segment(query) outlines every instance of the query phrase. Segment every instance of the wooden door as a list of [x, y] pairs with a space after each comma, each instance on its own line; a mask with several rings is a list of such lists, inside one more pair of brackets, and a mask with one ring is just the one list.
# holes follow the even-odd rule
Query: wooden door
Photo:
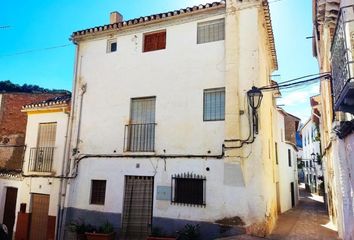
[[15, 222], [16, 210], [17, 192], [17, 188], [7, 187], [6, 194], [5, 207], [4, 212], [3, 223], [7, 226], [9, 234], [9, 239], [12, 239], [14, 222]]
[[136, 239], [145, 239], [151, 232], [152, 217], [153, 195], [153, 177], [145, 176], [126, 176], [125, 181], [124, 206], [123, 204], [123, 218], [122, 225], [123, 239], [135, 240]]
[[30, 232], [30, 240], [46, 240], [47, 238], [48, 215], [49, 207], [49, 195], [37, 194], [32, 194], [32, 211], [31, 215]]

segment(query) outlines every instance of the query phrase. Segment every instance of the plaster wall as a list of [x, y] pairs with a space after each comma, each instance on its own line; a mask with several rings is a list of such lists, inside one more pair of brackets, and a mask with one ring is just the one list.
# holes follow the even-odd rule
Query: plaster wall
[[[7, 189], [8, 187], [17, 188], [18, 190], [17, 201], [16, 205], [19, 209], [19, 201], [20, 203], [19, 197], [19, 193], [21, 190], [21, 179], [13, 178], [6, 178], [2, 177], [0, 181], [0, 221], [2, 224], [4, 215], [5, 207], [6, 195]], [[18, 211], [18, 209], [16, 209], [16, 214]]]
[[[295, 205], [298, 201], [298, 194], [297, 159], [297, 152], [293, 146], [293, 145], [286, 142], [285, 141], [284, 131], [281, 130], [285, 128], [285, 120], [284, 115], [277, 111], [277, 128], [275, 128], [276, 139], [278, 146], [278, 172], [279, 176], [280, 198], [280, 209], [282, 213], [292, 208], [291, 191], [291, 186], [290, 188], [291, 183], [294, 183], [294, 191]], [[290, 150], [291, 154], [291, 166], [289, 165], [288, 150]]]
[[[124, 189], [124, 182], [125, 176], [154, 176], [154, 197], [153, 216], [158, 217], [202, 221], [213, 222], [222, 218], [239, 216], [247, 223], [263, 218], [261, 213], [257, 213], [252, 203], [255, 201], [260, 202], [261, 195], [257, 191], [257, 187], [253, 184], [247, 187], [228, 186], [224, 184], [224, 177], [225, 165], [223, 159], [166, 159], [166, 162], [162, 159], [93, 159], [84, 159], [80, 164], [80, 173], [76, 180], [71, 182], [70, 189], [71, 189], [69, 206], [76, 208], [94, 211], [122, 213]], [[170, 200], [164, 201], [156, 199], [156, 190], [157, 186], [171, 186], [171, 176], [175, 174], [187, 173], [189, 172], [202, 175], [206, 177], [206, 207], [198, 207], [178, 205], [172, 204]], [[106, 200], [104, 205], [95, 205], [89, 204], [90, 197], [91, 183], [93, 179], [102, 180], [107, 180], [106, 191]], [[116, 169], [114, 170], [107, 174], [107, 169]], [[138, 169], [137, 164], [141, 166]], [[210, 171], [205, 170], [208, 167]]]
[[[254, 6], [231, 14], [233, 19], [226, 19], [226, 26], [230, 21], [236, 23], [232, 38], [235, 42], [219, 41], [196, 45], [197, 23], [225, 17], [224, 11], [177, 21], [145, 26], [134, 31], [123, 31], [108, 37], [117, 39], [118, 51], [114, 53], [106, 53], [107, 38], [88, 39], [79, 43], [78, 66], [76, 81], [76, 98], [74, 109], [74, 127], [71, 147], [78, 150], [78, 156], [88, 154], [128, 154], [123, 151], [124, 139], [124, 126], [129, 123], [131, 98], [152, 96], [156, 97], [156, 118], [155, 150], [150, 158], [89, 158], [81, 160], [78, 164], [78, 176], [70, 182], [66, 207], [99, 212], [121, 214], [125, 175], [155, 176], [154, 194], [158, 186], [171, 186], [171, 174], [190, 172], [207, 176], [206, 190], [207, 202], [206, 208], [174, 205], [169, 201], [158, 201], [154, 195], [153, 217], [186, 220], [213, 222], [219, 219], [238, 216], [247, 224], [262, 223], [262, 233], [269, 231], [275, 221], [274, 211], [276, 204], [274, 174], [274, 152], [270, 146], [273, 139], [272, 130], [267, 123], [273, 107], [272, 94], [265, 94], [260, 111], [260, 132], [254, 143], [244, 147], [242, 150], [226, 151], [224, 158], [218, 159], [207, 155], [222, 154], [222, 145], [225, 139], [236, 138], [247, 138], [249, 131], [248, 106], [245, 93], [254, 85], [260, 86], [269, 84], [269, 76], [271, 72], [263, 22], [260, 18], [260, 8]], [[203, 89], [226, 87], [226, 102], [225, 121], [203, 122]], [[143, 33], [166, 29], [167, 39], [166, 49], [146, 53], [142, 52]], [[107, 185], [105, 206], [89, 205], [90, 183], [92, 179], [107, 179]], [[188, 155], [203, 154], [205, 158], [157, 158], [154, 154], [181, 154]], [[87, 86], [87, 90], [82, 94], [81, 86]], [[244, 110], [243, 116], [238, 110]], [[236, 71], [236, 75], [228, 74]]]
[[[57, 216], [60, 184], [60, 178], [53, 178], [53, 176], [61, 176], [62, 163], [64, 155], [64, 147], [66, 135], [66, 131], [68, 122], [68, 116], [65, 112], [37, 113], [29, 113], [28, 117], [25, 142], [27, 146], [25, 154], [23, 171], [25, 176], [19, 184], [21, 186], [18, 192], [17, 213], [21, 203], [26, 203], [26, 212], [32, 212], [32, 203], [31, 198], [32, 194], [41, 194], [50, 195], [48, 216]], [[49, 173], [28, 172], [29, 155], [30, 149], [37, 146], [38, 129], [39, 123], [50, 123], [55, 121], [57, 125], [55, 147], [52, 167], [53, 171]], [[31, 174], [40, 175], [42, 177], [31, 177]]]
[[38, 132], [39, 124], [44, 123], [57, 123], [54, 153], [52, 167], [52, 171], [49, 175], [55, 175], [57, 176], [61, 174], [63, 157], [64, 157], [64, 150], [66, 135], [68, 120], [68, 114], [61, 112], [54, 112], [50, 113], [29, 113], [26, 132], [26, 137], [25, 142], [27, 147], [26, 148], [23, 169], [25, 174], [30, 174], [28, 166], [29, 165], [30, 151], [31, 148], [37, 148]]
[[[203, 89], [225, 87], [224, 48], [224, 41], [220, 41], [202, 44], [196, 44], [197, 21], [191, 21], [182, 24], [167, 26], [163, 25], [139, 30], [133, 34], [114, 36], [117, 40], [118, 51], [113, 53], [106, 53], [107, 39], [84, 42], [80, 44], [80, 81], [87, 83], [87, 91], [84, 96], [82, 108], [82, 122], [79, 148], [81, 152], [90, 153], [122, 153], [124, 142], [124, 126], [129, 123], [131, 98], [156, 96], [156, 126], [155, 153], [178, 154], [207, 154], [208, 150], [212, 154], [221, 154], [221, 148], [224, 138], [224, 121], [203, 122]], [[166, 29], [167, 39], [166, 49], [152, 52], [142, 52], [143, 33]], [[222, 18], [224, 14], [203, 19], [203, 21]], [[104, 128], [98, 127], [104, 124]]]

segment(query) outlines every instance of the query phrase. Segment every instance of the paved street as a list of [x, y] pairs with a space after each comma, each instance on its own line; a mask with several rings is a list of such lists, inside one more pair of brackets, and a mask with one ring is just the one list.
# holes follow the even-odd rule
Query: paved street
[[271, 239], [302, 240], [330, 240], [337, 239], [337, 232], [334, 231], [325, 226], [329, 223], [329, 219], [323, 202], [323, 198], [318, 196], [309, 194], [302, 188], [300, 188], [300, 201], [297, 207], [293, 209], [288, 211], [280, 216], [278, 220], [277, 225], [272, 234], [267, 238]]
[[[304, 188], [300, 188], [300, 200], [298, 206], [295, 208], [286, 212], [279, 217], [277, 225], [272, 234], [264, 239], [281, 240], [332, 240], [339, 239], [336, 231], [330, 229], [328, 216], [326, 212], [322, 197], [316, 195], [312, 195], [306, 192]], [[238, 236], [222, 239], [225, 240], [258, 240], [263, 238], [259, 238], [245, 235]]]

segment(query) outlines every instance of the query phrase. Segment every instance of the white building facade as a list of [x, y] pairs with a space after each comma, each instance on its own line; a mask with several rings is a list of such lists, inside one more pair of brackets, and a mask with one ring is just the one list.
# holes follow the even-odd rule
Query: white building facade
[[294, 118], [282, 109], [278, 109], [276, 117], [277, 118], [276, 125], [274, 128], [274, 135], [276, 140], [275, 144], [277, 173], [277, 196], [279, 200], [278, 211], [280, 214], [296, 206], [298, 202], [299, 198], [298, 183], [298, 174], [297, 161], [298, 149], [295, 143], [295, 139], [292, 141], [287, 141], [290, 139], [286, 139], [287, 132], [290, 131], [296, 132], [295, 128], [291, 130], [287, 125], [290, 120], [286, 118], [290, 116], [293, 121], [300, 121], [298, 118]]
[[303, 147], [302, 162], [304, 174], [304, 181], [308, 186], [308, 187], [311, 192], [320, 193], [320, 185], [323, 181], [323, 175], [322, 162], [321, 151], [320, 136], [319, 127], [316, 123], [309, 119], [304, 125], [301, 130], [302, 142]]
[[70, 108], [70, 96], [61, 96], [37, 103], [24, 106], [22, 110], [28, 115], [27, 122], [26, 137], [25, 141], [26, 145], [26, 149], [21, 177], [16, 206], [16, 212], [17, 212], [14, 239], [55, 239], [57, 233], [59, 204], [61, 199], [60, 190], [63, 185], [64, 156]]
[[[99, 225], [109, 220], [123, 239], [145, 238], [155, 228], [172, 235], [187, 224], [200, 224], [203, 239], [232, 235], [245, 231], [263, 236], [270, 232], [275, 223], [277, 202], [274, 182], [275, 152], [269, 145], [268, 138], [272, 142], [272, 129], [267, 127], [266, 119], [275, 112], [272, 93], [264, 95], [259, 112], [259, 132], [256, 136], [250, 117], [251, 111], [248, 106], [246, 93], [253, 85], [262, 86], [270, 84], [269, 75], [276, 67], [276, 59], [267, 4], [251, 1], [244, 3], [237, 1], [222, 2], [125, 21], [116, 12], [111, 15], [111, 24], [74, 33], [72, 39], [77, 45], [77, 55], [73, 103], [73, 116], [70, 125], [70, 172], [64, 200], [64, 216], [66, 223], [82, 218], [88, 223]], [[221, 224], [232, 226], [224, 231]]]

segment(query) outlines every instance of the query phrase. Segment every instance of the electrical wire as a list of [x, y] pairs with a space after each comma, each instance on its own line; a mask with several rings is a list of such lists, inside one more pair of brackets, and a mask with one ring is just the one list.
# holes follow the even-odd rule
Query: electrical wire
[[[279, 84], [278, 82], [278, 85], [284, 84], [292, 82], [306, 78], [321, 75], [319, 76], [324, 75], [331, 74], [331, 72], [322, 72], [324, 73], [319, 73], [307, 75], [300, 77], [299, 77], [285, 81], [284, 81]], [[274, 85], [267, 85], [261, 88], [271, 87], [273, 87], [276, 85], [272, 84]]]
[[68, 47], [68, 46], [72, 46], [72, 44], [63, 44], [65, 45], [61, 45], [49, 47], [43, 48], [33, 49], [21, 52], [12, 53], [10, 54], [0, 55], [0, 58], [5, 57], [15, 56], [18, 55], [22, 55], [36, 52], [45, 51], [61, 48]]
[[[314, 82], [319, 81], [323, 78], [331, 78], [331, 75], [328, 73], [322, 73], [322, 74], [314, 78], [312, 78], [300, 81], [294, 82], [293, 83], [294, 79], [292, 80], [287, 81], [277, 85], [273, 85], [261, 87], [258, 89], [264, 92], [267, 91], [272, 91], [278, 89], [278, 90], [283, 89], [281, 90], [291, 88], [307, 83], [311, 83]], [[305, 78], [303, 77], [299, 78], [297, 79], [300, 79]]]

